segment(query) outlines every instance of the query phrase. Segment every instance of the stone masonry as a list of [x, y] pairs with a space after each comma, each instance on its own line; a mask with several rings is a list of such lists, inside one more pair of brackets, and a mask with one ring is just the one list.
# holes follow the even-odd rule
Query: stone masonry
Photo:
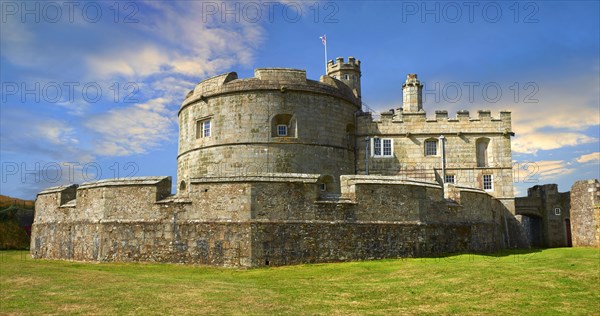
[[281, 68], [256, 69], [253, 78], [239, 78], [232, 72], [206, 79], [187, 94], [179, 112], [180, 126], [176, 194], [171, 195], [171, 177], [151, 177], [103, 180], [91, 183], [51, 188], [38, 193], [31, 248], [32, 257], [92, 261], [145, 261], [191, 263], [242, 267], [403, 257], [434, 256], [458, 252], [493, 252], [502, 248], [527, 247], [527, 237], [515, 217], [512, 187], [510, 138], [512, 134], [510, 113], [505, 111], [497, 119], [488, 111], [480, 111], [476, 118], [463, 111], [451, 119], [445, 111], [436, 111], [435, 119], [426, 117], [421, 98], [422, 85], [412, 73], [404, 84], [404, 106], [374, 119], [370, 113], [362, 112], [360, 60], [339, 58], [328, 63], [328, 73], [317, 81], [308, 79], [304, 70]]
[[546, 184], [544, 185], [537, 185], [528, 189], [527, 197], [520, 197], [515, 199], [516, 213], [519, 217], [528, 237], [529, 242], [532, 247], [564, 247], [571, 246], [571, 235], [570, 192], [558, 192], [558, 188], [556, 184]]
[[594, 247], [600, 247], [600, 183], [596, 180], [585, 180], [578, 181], [572, 186], [570, 195], [571, 203], [571, 221], [573, 236], [573, 246]]

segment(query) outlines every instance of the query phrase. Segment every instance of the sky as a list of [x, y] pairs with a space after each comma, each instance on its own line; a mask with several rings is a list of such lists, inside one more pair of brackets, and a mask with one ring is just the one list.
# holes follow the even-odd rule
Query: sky
[[235, 70], [241, 78], [253, 76], [254, 68], [277, 67], [306, 69], [308, 78], [317, 80], [324, 72], [324, 48], [319, 37], [326, 34], [328, 59], [353, 56], [361, 61], [363, 102], [375, 112], [401, 107], [402, 85], [408, 73], [417, 73], [424, 86], [424, 109], [432, 116], [435, 110], [446, 109], [452, 118], [456, 111], [488, 109], [497, 117], [500, 110], [512, 110], [515, 196], [524, 196], [531, 185], [557, 183], [561, 192], [568, 191], [575, 180], [600, 178], [600, 10], [598, 1], [426, 1], [287, 1], [116, 1], [2, 1], [0, 9], [0, 159], [2, 170], [0, 194], [32, 200], [43, 187], [131, 176], [172, 176], [175, 182], [178, 131], [177, 112], [185, 96], [201, 79]]

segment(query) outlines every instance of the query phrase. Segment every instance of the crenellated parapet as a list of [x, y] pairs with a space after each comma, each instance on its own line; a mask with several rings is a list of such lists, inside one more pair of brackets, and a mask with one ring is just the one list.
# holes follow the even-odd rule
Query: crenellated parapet
[[394, 134], [394, 135], [411, 133], [409, 134], [480, 134], [484, 133], [501, 134], [505, 136], [512, 136], [511, 115], [511, 111], [500, 111], [497, 117], [492, 116], [490, 110], [481, 110], [477, 112], [477, 116], [470, 116], [469, 111], [465, 110], [458, 111], [454, 117], [449, 116], [448, 111], [438, 109], [433, 117], [427, 117], [426, 111], [414, 112], [406, 112], [399, 108], [398, 110], [381, 113], [381, 117], [377, 119], [373, 118], [372, 114], [368, 112], [357, 117], [358, 124], [357, 135], [369, 134], [376, 131], [380, 134], [385, 135]]
[[57, 222], [96, 221], [112, 219], [126, 219], [147, 218], [144, 213], [151, 214], [156, 202], [167, 197], [171, 194], [171, 177], [138, 177], [123, 179], [107, 179], [75, 185], [52, 187], [38, 193], [36, 200], [36, 210], [35, 223]]
[[349, 57], [347, 62], [344, 61], [344, 58], [338, 57], [335, 61], [329, 60], [327, 64], [327, 75], [330, 77], [340, 81], [350, 88], [355, 96], [360, 99], [361, 97], [361, 75], [360, 60], [358, 60], [353, 57]]

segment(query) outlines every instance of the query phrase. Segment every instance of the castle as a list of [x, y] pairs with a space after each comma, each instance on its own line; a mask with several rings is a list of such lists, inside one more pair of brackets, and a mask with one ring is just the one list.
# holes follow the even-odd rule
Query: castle
[[307, 79], [305, 70], [278, 68], [256, 69], [253, 78], [238, 78], [234, 71], [204, 80], [188, 93], [178, 113], [180, 126], [176, 194], [171, 194], [171, 177], [150, 177], [100, 180], [95, 182], [50, 188], [38, 193], [31, 246], [32, 257], [100, 261], [159, 261], [249, 267], [286, 264], [438, 255], [465, 251], [492, 252], [503, 248], [528, 247], [526, 234], [516, 217], [512, 182], [511, 113], [503, 110], [496, 118], [488, 111], [479, 111], [475, 117], [462, 110], [451, 118], [447, 111], [436, 111], [434, 118], [428, 118], [423, 107], [421, 83], [416, 74], [409, 74], [403, 85], [402, 107], [381, 114], [380, 119], [362, 110], [360, 61], [351, 57], [328, 62], [326, 74], [318, 81]]

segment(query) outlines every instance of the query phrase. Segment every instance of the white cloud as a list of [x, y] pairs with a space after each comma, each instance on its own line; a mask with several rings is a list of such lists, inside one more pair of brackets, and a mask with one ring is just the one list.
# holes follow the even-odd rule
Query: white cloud
[[212, 75], [229, 68], [236, 64], [250, 65], [254, 56], [254, 50], [262, 41], [264, 31], [260, 25], [231, 19], [233, 23], [225, 23], [203, 22], [202, 13], [202, 1], [179, 2], [158, 2], [152, 1], [144, 3], [157, 10], [145, 10], [140, 19], [144, 21], [152, 21], [152, 23], [143, 23], [134, 25], [136, 32], [140, 32], [145, 36], [137, 36], [133, 39], [127, 39], [134, 45], [115, 45], [93, 53], [85, 60], [92, 73], [104, 76], [117, 75], [133, 78], [141, 78], [160, 73], [169, 73], [197, 77]]
[[581, 133], [572, 133], [568, 132], [562, 133], [559, 132], [551, 133], [533, 132], [522, 135], [517, 135], [512, 144], [513, 151], [519, 153], [535, 154], [540, 150], [551, 150], [565, 147], [591, 143], [599, 141], [597, 139]]
[[537, 183], [550, 180], [554, 181], [559, 176], [566, 175], [575, 171], [575, 168], [570, 167], [569, 163], [564, 160], [540, 160], [542, 161], [528, 162], [522, 162], [513, 164], [513, 171], [514, 181], [517, 183], [521, 182], [526, 183]]
[[161, 67], [169, 64], [169, 56], [158, 48], [149, 45], [132, 50], [117, 50], [106, 53], [103, 55], [93, 54], [86, 58], [87, 64], [93, 74], [103, 78], [116, 74], [122, 75], [126, 77], [133, 77], [138, 78], [148, 76], [155, 73], [160, 72]]
[[514, 152], [535, 154], [540, 150], [550, 150], [590, 143], [598, 142], [597, 138], [584, 134], [588, 128], [600, 125], [600, 118], [598, 110], [600, 91], [597, 74], [591, 77], [587, 74], [577, 76], [571, 76], [567, 81], [565, 77], [558, 83], [540, 83], [539, 103], [521, 104], [513, 110], [513, 131], [517, 132], [513, 144]]
[[35, 156], [46, 157], [46, 160], [61, 161], [76, 161], [85, 163], [93, 160], [93, 155], [86, 148], [81, 148], [80, 139], [74, 127], [66, 121], [30, 115], [28, 112], [16, 110], [4, 111], [1, 120], [1, 127], [0, 140], [2, 144], [2, 151], [8, 153], [25, 153], [29, 156]]
[[92, 117], [85, 122], [84, 126], [96, 132], [99, 136], [94, 145], [94, 152], [99, 155], [108, 156], [125, 156], [133, 154], [140, 154], [145, 153], [160, 146], [163, 142], [171, 142], [177, 139], [175, 132], [175, 120], [176, 114], [171, 111], [167, 110], [166, 105], [171, 100], [163, 98], [157, 98], [142, 104], [138, 104], [130, 107], [113, 109], [105, 113]]
[[[101, 83], [104, 99], [94, 103], [84, 103], [79, 99], [57, 102], [53, 104], [78, 118], [71, 123], [66, 120], [41, 119], [28, 122], [29, 128], [3, 122], [3, 149], [20, 148], [20, 152], [27, 152], [27, 147], [46, 152], [56, 159], [70, 160], [69, 156], [91, 158], [91, 155], [116, 156], [145, 153], [167, 142], [177, 141], [176, 130], [177, 109], [188, 91], [194, 88], [198, 78], [225, 71], [238, 64], [251, 65], [255, 52], [264, 37], [264, 29], [257, 23], [221, 23], [217, 20], [205, 22], [199, 15], [202, 3], [198, 1], [170, 2], [148, 1], [137, 4], [140, 8], [135, 17], [141, 23], [86, 23], [82, 21], [72, 24], [65, 19], [48, 27], [46, 23], [24, 24], [15, 18], [2, 26], [2, 57], [15, 66], [34, 70], [37, 76], [59, 82], [76, 81], [81, 85], [88, 82]], [[133, 105], [123, 102], [126, 92], [123, 85], [132, 81], [138, 89], [133, 97], [141, 103]], [[121, 88], [118, 102], [113, 100], [113, 83], [121, 83]], [[32, 112], [22, 117], [45, 115]], [[86, 135], [85, 142], [74, 135]], [[10, 80], [19, 80], [16, 71]], [[77, 146], [90, 146], [79, 150]]]
[[576, 161], [580, 163], [596, 162], [600, 162], [600, 152], [594, 152], [592, 153], [579, 156], [581, 157], [576, 158]]

